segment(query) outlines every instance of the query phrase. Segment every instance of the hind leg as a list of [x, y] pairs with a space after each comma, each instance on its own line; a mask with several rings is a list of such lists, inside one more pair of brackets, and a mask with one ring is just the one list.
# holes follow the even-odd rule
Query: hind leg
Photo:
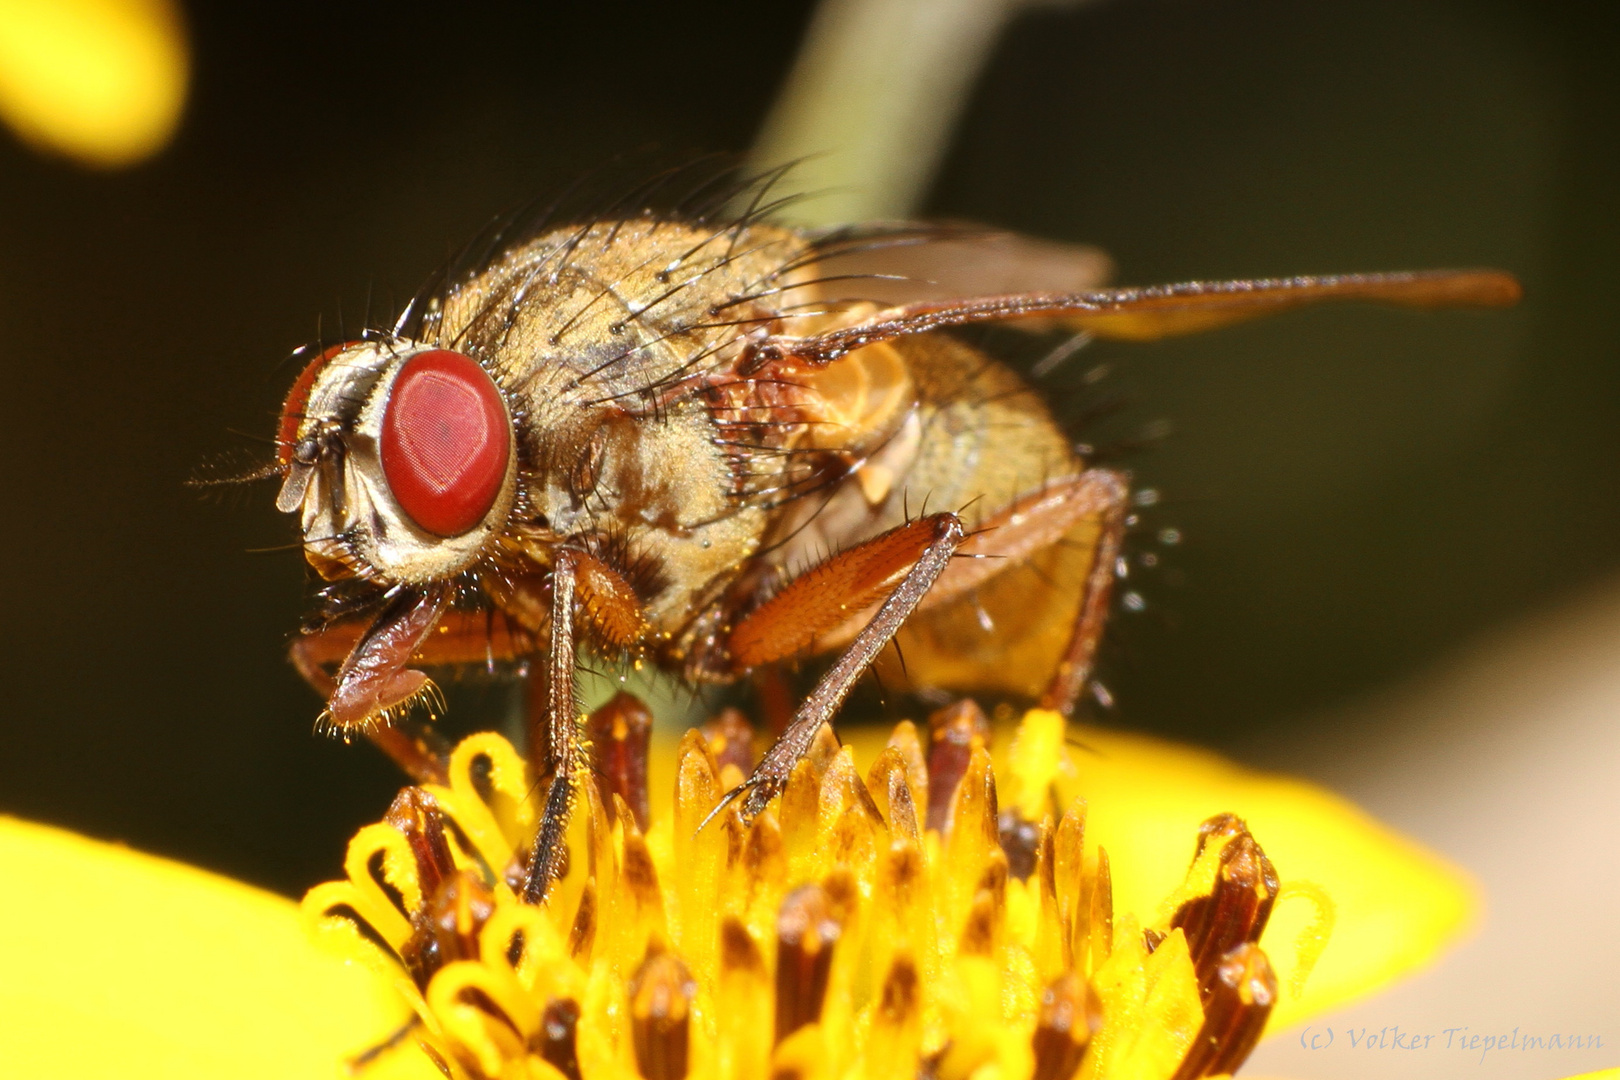
[[[741, 797], [744, 817], [756, 816], [783, 787], [794, 765], [808, 749], [822, 724], [831, 721], [851, 689], [950, 565], [963, 540], [963, 528], [956, 514], [940, 513], [919, 519], [839, 553], [791, 581], [785, 589], [739, 623], [729, 638], [734, 663], [743, 669], [820, 649], [818, 639], [854, 620], [864, 622], [853, 639], [795, 712], [788, 725], [743, 785], [727, 798]], [[876, 614], [865, 615], [876, 602]]]

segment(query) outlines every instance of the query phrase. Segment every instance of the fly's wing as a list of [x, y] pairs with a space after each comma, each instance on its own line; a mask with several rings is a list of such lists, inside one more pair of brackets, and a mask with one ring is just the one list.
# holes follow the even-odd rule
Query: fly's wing
[[743, 366], [745, 372], [784, 360], [815, 365], [829, 363], [854, 350], [879, 341], [961, 325], [995, 321], [1054, 318], [1068, 326], [1107, 338], [1142, 341], [1201, 331], [1301, 306], [1332, 300], [1372, 301], [1416, 308], [1503, 307], [1517, 303], [1523, 291], [1514, 276], [1498, 270], [1471, 269], [1187, 283], [1143, 288], [1121, 288], [1065, 293], [1023, 293], [963, 299], [926, 300], [896, 306], [819, 334], [797, 337], [782, 335], [761, 341]]
[[[1062, 321], [1100, 337], [1129, 340], [1150, 340], [1197, 332], [1297, 307], [1329, 300], [1372, 301], [1414, 308], [1503, 307], [1514, 305], [1523, 293], [1515, 277], [1490, 268], [1190, 283], [1147, 288], [1110, 290], [1075, 299], [1075, 307], [1061, 315]], [[1069, 306], [1065, 298], [1052, 298], [1060, 308]]]
[[818, 273], [841, 283], [834, 292], [887, 305], [1021, 293], [1074, 293], [1101, 288], [1112, 275], [1112, 262], [1100, 248], [1040, 239], [961, 223], [948, 223], [836, 234], [816, 239]]

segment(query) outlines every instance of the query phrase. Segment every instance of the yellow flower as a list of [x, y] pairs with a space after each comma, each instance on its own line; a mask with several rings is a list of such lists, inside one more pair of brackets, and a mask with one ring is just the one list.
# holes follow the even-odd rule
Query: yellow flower
[[163, 148], [177, 125], [185, 94], [190, 62], [180, 16], [172, 0], [0, 0], [0, 117], [27, 141], [94, 166], [130, 165]]
[[449, 784], [403, 790], [383, 822], [363, 828], [350, 845], [345, 878], [310, 891], [302, 921], [355, 966], [326, 959], [299, 936], [292, 904], [199, 872], [35, 826], [0, 821], [0, 862], [9, 872], [0, 903], [0, 1074], [46, 1076], [337, 1076], [369, 1046], [363, 1076], [555, 1077], [883, 1077], [927, 1071], [940, 1078], [1186, 1079], [1231, 1071], [1259, 1035], [1362, 994], [1429, 960], [1467, 921], [1470, 891], [1455, 873], [1335, 797], [1301, 783], [1247, 772], [1206, 754], [1141, 737], [1066, 727], [1054, 713], [1033, 712], [994, 740], [973, 706], [945, 711], [920, 733], [905, 723], [890, 736], [842, 748], [827, 730], [773, 807], [746, 826], [729, 806], [697, 828], [752, 760], [748, 726], [733, 714], [650, 755], [640, 710], [621, 699], [592, 716], [595, 777], [585, 777], [568, 835], [569, 867], [543, 908], [516, 900], [537, 800], [526, 764], [498, 735], [471, 736], [453, 754]]

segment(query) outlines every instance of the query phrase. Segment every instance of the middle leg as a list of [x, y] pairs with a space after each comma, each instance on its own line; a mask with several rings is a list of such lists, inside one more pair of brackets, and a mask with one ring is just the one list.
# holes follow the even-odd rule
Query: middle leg
[[565, 867], [565, 835], [584, 761], [580, 729], [581, 713], [575, 691], [577, 635], [576, 614], [583, 615], [598, 640], [623, 649], [638, 645], [648, 631], [643, 611], [634, 591], [618, 571], [588, 552], [565, 548], [559, 550], [553, 568], [549, 639], [546, 653], [544, 703], [531, 720], [531, 756], [536, 759], [535, 774], [551, 776], [539, 830], [536, 834], [523, 891], [524, 902], [540, 904]]
[[550, 634], [547, 656], [544, 712], [530, 733], [531, 742], [543, 738], [551, 781], [530, 861], [523, 892], [525, 903], [542, 904], [551, 883], [561, 876], [564, 853], [564, 835], [573, 802], [577, 770], [581, 754], [575, 682], [576, 645], [573, 622], [577, 579], [578, 552], [560, 550], [553, 568]]

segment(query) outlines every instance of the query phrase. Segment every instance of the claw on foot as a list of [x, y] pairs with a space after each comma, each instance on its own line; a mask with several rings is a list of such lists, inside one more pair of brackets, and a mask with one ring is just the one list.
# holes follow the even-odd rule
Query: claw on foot
[[718, 816], [729, 807], [741, 800], [737, 811], [744, 826], [750, 825], [753, 821], [785, 787], [785, 782], [772, 777], [755, 775], [726, 792], [699, 824], [695, 832], [700, 833]]

